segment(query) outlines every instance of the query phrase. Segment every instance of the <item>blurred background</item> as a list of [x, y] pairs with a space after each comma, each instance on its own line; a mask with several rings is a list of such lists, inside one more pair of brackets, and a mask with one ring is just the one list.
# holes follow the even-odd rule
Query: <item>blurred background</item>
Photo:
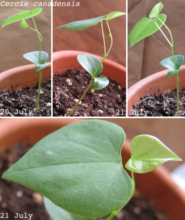
[[[95, 0], [91, 1], [83, 0], [76, 1], [81, 3], [79, 7], [53, 7], [53, 28], [75, 21], [93, 18], [109, 14], [110, 12], [117, 11], [126, 12], [126, 0], [118, 0], [114, 1], [110, 0]], [[54, 52], [61, 50], [78, 50], [93, 53], [102, 56], [104, 55], [103, 51], [103, 42], [102, 38], [101, 25], [99, 24], [83, 31], [75, 32], [63, 29], [54, 30], [53, 39], [53, 48]], [[126, 66], [126, 16], [123, 16], [112, 20], [111, 19], [109, 23], [113, 37], [114, 43], [111, 51], [108, 57], [108, 59], [112, 60], [122, 65]], [[105, 33], [107, 49], [110, 45], [110, 40], [108, 35], [108, 31], [106, 25], [104, 25], [105, 29]], [[62, 2], [61, 0], [57, 2]]]
[[[30, 64], [32, 63], [22, 57], [24, 53], [30, 52], [39, 50], [39, 40], [36, 32], [26, 28], [25, 29], [20, 27], [20, 22], [16, 22], [6, 26], [0, 30], [0, 73], [6, 70], [23, 65]], [[43, 37], [42, 51], [48, 52], [49, 56], [48, 61], [51, 61], [51, 7], [45, 6], [42, 12], [36, 16], [34, 18], [38, 29], [41, 33]], [[28, 2], [28, 6], [13, 6], [5, 7], [7, 6], [1, 7], [0, 5], [0, 26], [2, 25], [3, 21], [9, 17], [14, 15], [24, 10], [32, 10], [37, 7], [33, 6], [34, 1], [30, 0], [25, 1]], [[26, 19], [27, 23], [32, 27], [34, 27], [32, 19]], [[39, 2], [50, 2], [50, 0], [39, 0]], [[20, 3], [23, 1], [19, 0], [15, 1]]]
[[[150, 75], [165, 69], [165, 68], [160, 65], [160, 61], [166, 58], [171, 56], [171, 50], [169, 45], [163, 35], [158, 31], [153, 35], [139, 42], [131, 48], [128, 45], [128, 81], [129, 79], [128, 88], [140, 80]], [[174, 41], [174, 51], [175, 55], [179, 54], [185, 56], [185, 39], [184, 20], [185, 16], [184, 9], [184, 0], [160, 0], [128, 0], [128, 35], [132, 29], [138, 21], [144, 17], [148, 17], [154, 5], [160, 2], [162, 2], [164, 6], [161, 13], [166, 14], [167, 18], [166, 25], [168, 26], [172, 33]], [[169, 35], [166, 29], [162, 28], [166, 35], [169, 36]]]

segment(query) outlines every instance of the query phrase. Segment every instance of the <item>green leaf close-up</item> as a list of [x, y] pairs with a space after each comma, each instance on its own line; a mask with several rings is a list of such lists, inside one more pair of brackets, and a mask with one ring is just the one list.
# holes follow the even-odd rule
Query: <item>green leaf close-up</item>
[[25, 10], [14, 15], [6, 19], [3, 23], [1, 27], [2, 28], [8, 25], [9, 24], [19, 21], [34, 17], [35, 16], [39, 14], [40, 12], [41, 14], [42, 8], [36, 8], [31, 11], [29, 10]]
[[39, 53], [40, 55], [39, 51], [32, 51], [34, 52], [30, 52], [23, 55], [24, 58], [28, 60], [37, 65], [38, 64], [45, 64], [46, 60], [47, 62], [48, 57], [48, 53], [47, 53], [43, 51], [41, 51], [41, 63], [39, 63]]
[[109, 20], [122, 16], [126, 14], [126, 13], [121, 12], [117, 11], [109, 13], [105, 19], [106, 20], [108, 21]]
[[[77, 56], [77, 59], [81, 66], [90, 74], [92, 78], [99, 76], [103, 69], [103, 65], [100, 60], [96, 57], [92, 55], [88, 54], [81, 54]], [[99, 68], [98, 70], [97, 71], [98, 66]], [[100, 68], [99, 66], [101, 64]]]
[[26, 21], [24, 20], [23, 20], [20, 25], [22, 28], [28, 28], [29, 27]]
[[90, 27], [94, 26], [102, 21], [105, 16], [102, 16], [98, 17], [90, 19], [77, 21], [69, 23], [65, 25], [60, 26], [54, 29], [60, 29], [62, 28], [74, 31], [79, 31], [84, 30]]
[[53, 220], [97, 220], [94, 218], [88, 218], [72, 214], [73, 213], [70, 213], [63, 209], [55, 205], [55, 204], [45, 197], [44, 198], [44, 204], [46, 209], [48, 213], [52, 219]]
[[140, 173], [145, 173], [149, 172], [153, 170], [164, 163], [171, 160], [176, 161], [182, 161], [179, 157], [163, 144], [160, 140], [153, 136], [147, 135], [139, 135], [132, 139], [130, 146], [131, 152], [131, 159], [126, 163], [125, 167], [129, 170], [133, 172]]
[[43, 69], [52, 63], [50, 61], [49, 63], [41, 64], [37, 64], [34, 70], [34, 72], [37, 72]]
[[104, 216], [123, 207], [129, 200], [133, 190], [132, 180], [123, 168], [121, 154], [122, 147], [125, 139], [125, 134], [122, 128], [112, 123], [100, 120], [86, 120], [80, 122], [71, 124], [56, 131], [41, 140], [16, 163], [3, 174], [2, 178], [16, 182], [25, 186], [42, 194], [56, 205], [73, 214], [91, 218], [96, 218]]
[[171, 71], [169, 71], [166, 78], [168, 79], [182, 70], [183, 68], [180, 69]]
[[[131, 47], [141, 40], [153, 34], [159, 30], [157, 26], [162, 27], [163, 25], [163, 24], [158, 18], [152, 19], [148, 18], [144, 17], [146, 18], [141, 19], [134, 27], [130, 33], [128, 39], [129, 39], [130, 45]], [[165, 14], [160, 14], [159, 17], [165, 24], [166, 19], [166, 15]], [[155, 24], [156, 21], [157, 25]]]
[[94, 78], [94, 81], [91, 87], [91, 88], [95, 90], [99, 90], [105, 88], [107, 85], [108, 87], [109, 81], [110, 80], [104, 77], [96, 77], [98, 78]]
[[160, 3], [156, 4], [153, 8], [149, 16], [149, 18], [153, 18], [158, 17], [158, 16], [161, 11], [163, 7], [163, 5], [160, 1]]
[[181, 66], [184, 61], [184, 56], [180, 55], [175, 55], [174, 58], [176, 66], [176, 68], [175, 68], [173, 60], [173, 57], [172, 56], [165, 59], [160, 62], [160, 64], [168, 69], [172, 70], [176, 71], [174, 70], [179, 70]]

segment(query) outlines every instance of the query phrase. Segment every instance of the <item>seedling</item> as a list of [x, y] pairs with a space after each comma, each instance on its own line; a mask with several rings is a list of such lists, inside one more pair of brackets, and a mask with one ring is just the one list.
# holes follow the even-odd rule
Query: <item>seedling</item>
[[[56, 28], [54, 29], [60, 29], [62, 28], [67, 29], [73, 31], [80, 31], [96, 25], [100, 23], [101, 23], [101, 27], [103, 39], [104, 51], [104, 56], [102, 61], [100, 60], [96, 57], [88, 54], [82, 54], [78, 55], [77, 59], [80, 64], [90, 75], [91, 76], [91, 80], [89, 84], [83, 94], [69, 114], [71, 116], [74, 112], [76, 108], [82, 100], [90, 88], [94, 89], [95, 90], [99, 90], [104, 88], [109, 85], [109, 81], [110, 80], [105, 77], [98, 77], [101, 73], [103, 69], [103, 63], [109, 54], [113, 45], [113, 38], [110, 27], [108, 21], [121, 16], [125, 15], [125, 13], [116, 11], [104, 16], [102, 16], [86, 20], [74, 21], [76, 22], [69, 23]], [[111, 40], [111, 43], [109, 48], [107, 52], [105, 38], [103, 23], [103, 21], [104, 21], [105, 21], [109, 31], [109, 35]]]
[[[174, 44], [172, 34], [170, 30], [165, 23], [166, 19], [167, 16], [164, 14], [160, 14], [161, 11], [164, 5], [160, 2], [154, 6], [149, 16], [149, 18], [146, 18], [146, 17], [142, 19], [136, 24], [132, 30], [129, 35], [129, 39], [130, 45], [131, 47], [138, 42], [143, 39], [153, 34], [159, 30], [160, 30], [163, 35], [169, 44], [171, 48], [171, 50], [172, 56], [165, 59], [160, 62], [161, 65], [169, 69], [171, 69], [170, 70], [167, 75], [167, 79], [173, 76], [174, 75], [176, 75], [176, 79], [177, 81], [176, 85], [177, 95], [177, 114], [179, 117], [179, 78], [178, 73], [184, 68], [180, 68], [184, 60], [184, 56], [180, 55], [174, 55]], [[169, 33], [171, 40], [171, 42], [162, 30], [161, 27], [163, 26], [166, 28]]]
[[146, 173], [151, 171], [165, 162], [170, 160], [181, 161], [181, 159], [169, 149], [157, 138], [149, 135], [144, 135], [136, 136], [131, 142], [130, 146], [132, 155], [125, 167], [132, 172], [132, 179], [124, 169], [122, 163], [121, 152], [126, 136], [122, 128], [112, 123], [99, 120], [87, 120], [71, 124], [56, 131], [41, 140], [16, 163], [3, 174], [2, 178], [10, 180], [21, 184], [44, 195], [44, 200], [47, 211], [53, 220], [63, 219], [74, 220], [92, 220], [110, 214], [107, 220], [112, 219], [128, 202], [131, 198], [135, 190], [134, 173]]
[[[36, 32], [38, 36], [40, 44], [39, 49], [39, 51], [30, 52], [23, 55], [24, 58], [30, 61], [36, 65], [35, 69], [33, 70], [36, 72], [40, 71], [39, 85], [38, 90], [36, 108], [36, 112], [38, 112], [39, 108], [39, 101], [41, 85], [42, 77], [42, 69], [43, 69], [51, 63], [44, 63], [47, 61], [48, 57], [48, 53], [41, 51], [42, 44], [43, 40], [41, 33], [38, 30], [35, 22], [34, 17], [35, 16], [41, 13], [42, 9], [43, 8], [36, 8], [31, 11], [27, 10], [25, 10], [6, 19], [3, 23], [1, 27], [2, 28], [12, 23], [19, 21], [21, 21], [20, 26], [23, 28], [28, 28]], [[34, 26], [34, 28], [31, 27], [27, 24], [26, 19], [28, 19], [31, 18], [33, 22]]]

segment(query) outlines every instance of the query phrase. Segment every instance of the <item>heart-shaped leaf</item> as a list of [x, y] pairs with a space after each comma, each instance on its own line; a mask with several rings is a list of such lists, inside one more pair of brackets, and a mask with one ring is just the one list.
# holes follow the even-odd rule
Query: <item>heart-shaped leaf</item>
[[66, 211], [58, 206], [55, 205], [55, 204], [45, 197], [44, 198], [44, 204], [46, 209], [52, 220], [97, 220], [94, 218], [88, 218], [76, 215], [73, 214]]
[[181, 71], [183, 68], [180, 69], [171, 71], [169, 71], [166, 78], [168, 79], [169, 78]]
[[[103, 64], [102, 66], [101, 61], [96, 57], [89, 54], [81, 54], [77, 56], [77, 59], [80, 64], [92, 77], [93, 78], [99, 76], [103, 69]], [[98, 70], [97, 71], [98, 66], [99, 68]], [[101, 64], [100, 68], [99, 66]]]
[[2, 178], [14, 181], [23, 185], [42, 194], [58, 206], [73, 214], [90, 218], [94, 218], [104, 216], [124, 206], [130, 198], [133, 188], [131, 179], [127, 173], [123, 168], [122, 163], [121, 152], [125, 137], [123, 129], [115, 124], [109, 122], [98, 120], [88, 120], [68, 125], [49, 135], [40, 141], [14, 165], [7, 171], [3, 174]]
[[95, 79], [94, 77], [94, 81], [91, 88], [95, 90], [99, 90], [105, 88], [107, 85], [108, 87], [109, 81], [110, 80], [104, 77], [96, 77]]
[[117, 11], [115, 12], [113, 12], [109, 13], [105, 19], [106, 20], [110, 20], [115, 18], [118, 17], [125, 15], [126, 13], [121, 12]]
[[[138, 42], [143, 39], [153, 34], [159, 30], [157, 26], [162, 27], [166, 20], [166, 15], [164, 14], [160, 14], [159, 17], [163, 22], [163, 23], [157, 18], [153, 19], [145, 18], [141, 19], [134, 27], [130, 33], [128, 38], [129, 38], [130, 45], [131, 47]], [[157, 25], [155, 23], [156, 21]]]
[[177, 70], [180, 69], [181, 66], [184, 61], [184, 56], [180, 55], [175, 55], [174, 58], [176, 66], [176, 69], [175, 68], [173, 60], [173, 57], [169, 57], [161, 61], [160, 64], [168, 69], [173, 70]]
[[35, 52], [30, 52], [23, 55], [24, 58], [28, 60], [37, 65], [38, 64], [45, 64], [46, 60], [47, 62], [48, 57], [48, 53], [47, 53], [43, 51], [41, 51], [41, 63], [39, 63], [39, 51], [33, 51]]
[[140, 173], [145, 173], [149, 172], [153, 170], [167, 161], [173, 160], [176, 161], [182, 161], [179, 157], [163, 144], [160, 140], [153, 136], [147, 135], [139, 135], [132, 139], [130, 146], [131, 150], [131, 159], [126, 163], [125, 167], [129, 170], [133, 172]]
[[9, 24], [19, 21], [27, 19], [35, 16], [39, 14], [42, 10], [42, 8], [34, 8], [36, 9], [31, 10], [33, 11], [25, 10], [19, 13], [15, 14], [15, 15], [8, 18], [4, 21], [1, 27], [2, 28], [8, 25]]
[[51, 64], [51, 62], [44, 64], [37, 64], [34, 70], [34, 72], [37, 72], [43, 69], [47, 66]]
[[163, 7], [163, 5], [160, 1], [160, 3], [156, 4], [153, 8], [149, 16], [149, 18], [151, 18], [158, 17], [158, 16], [161, 11]]
[[22, 28], [28, 28], [29, 27], [26, 21], [24, 20], [23, 20], [20, 25]]
[[84, 30], [97, 24], [102, 21], [102, 19], [106, 16], [101, 16], [99, 17], [98, 17], [90, 19], [77, 21], [69, 23], [65, 25], [63, 25], [59, 27], [55, 28], [56, 29], [60, 29], [62, 28], [74, 31], [79, 31]]

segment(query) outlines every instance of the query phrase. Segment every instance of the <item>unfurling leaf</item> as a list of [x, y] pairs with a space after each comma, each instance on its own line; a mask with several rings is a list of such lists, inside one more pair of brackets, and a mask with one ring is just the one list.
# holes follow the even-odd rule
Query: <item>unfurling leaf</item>
[[42, 10], [42, 8], [34, 8], [36, 9], [31, 10], [33, 11], [25, 10], [10, 17], [6, 19], [3, 23], [1, 27], [2, 28], [8, 25], [9, 24], [19, 21], [34, 17], [35, 16], [39, 14]]
[[145, 173], [149, 172], [153, 170], [164, 163], [171, 160], [178, 161], [182, 161], [179, 157], [163, 144], [160, 140], [153, 136], [147, 135], [139, 135], [132, 139], [130, 146], [131, 150], [131, 159], [126, 163], [125, 167], [129, 170], [133, 172], [140, 173]]
[[28, 28], [29, 27], [26, 21], [24, 20], [23, 20], [20, 25], [22, 28]]
[[160, 1], [160, 3], [156, 4], [153, 8], [149, 16], [149, 18], [151, 18], [158, 17], [158, 16], [161, 11], [163, 7], [163, 5]]
[[106, 20], [110, 20], [115, 18], [118, 17], [125, 15], [126, 13], [121, 12], [117, 11], [109, 13], [105, 19]]

